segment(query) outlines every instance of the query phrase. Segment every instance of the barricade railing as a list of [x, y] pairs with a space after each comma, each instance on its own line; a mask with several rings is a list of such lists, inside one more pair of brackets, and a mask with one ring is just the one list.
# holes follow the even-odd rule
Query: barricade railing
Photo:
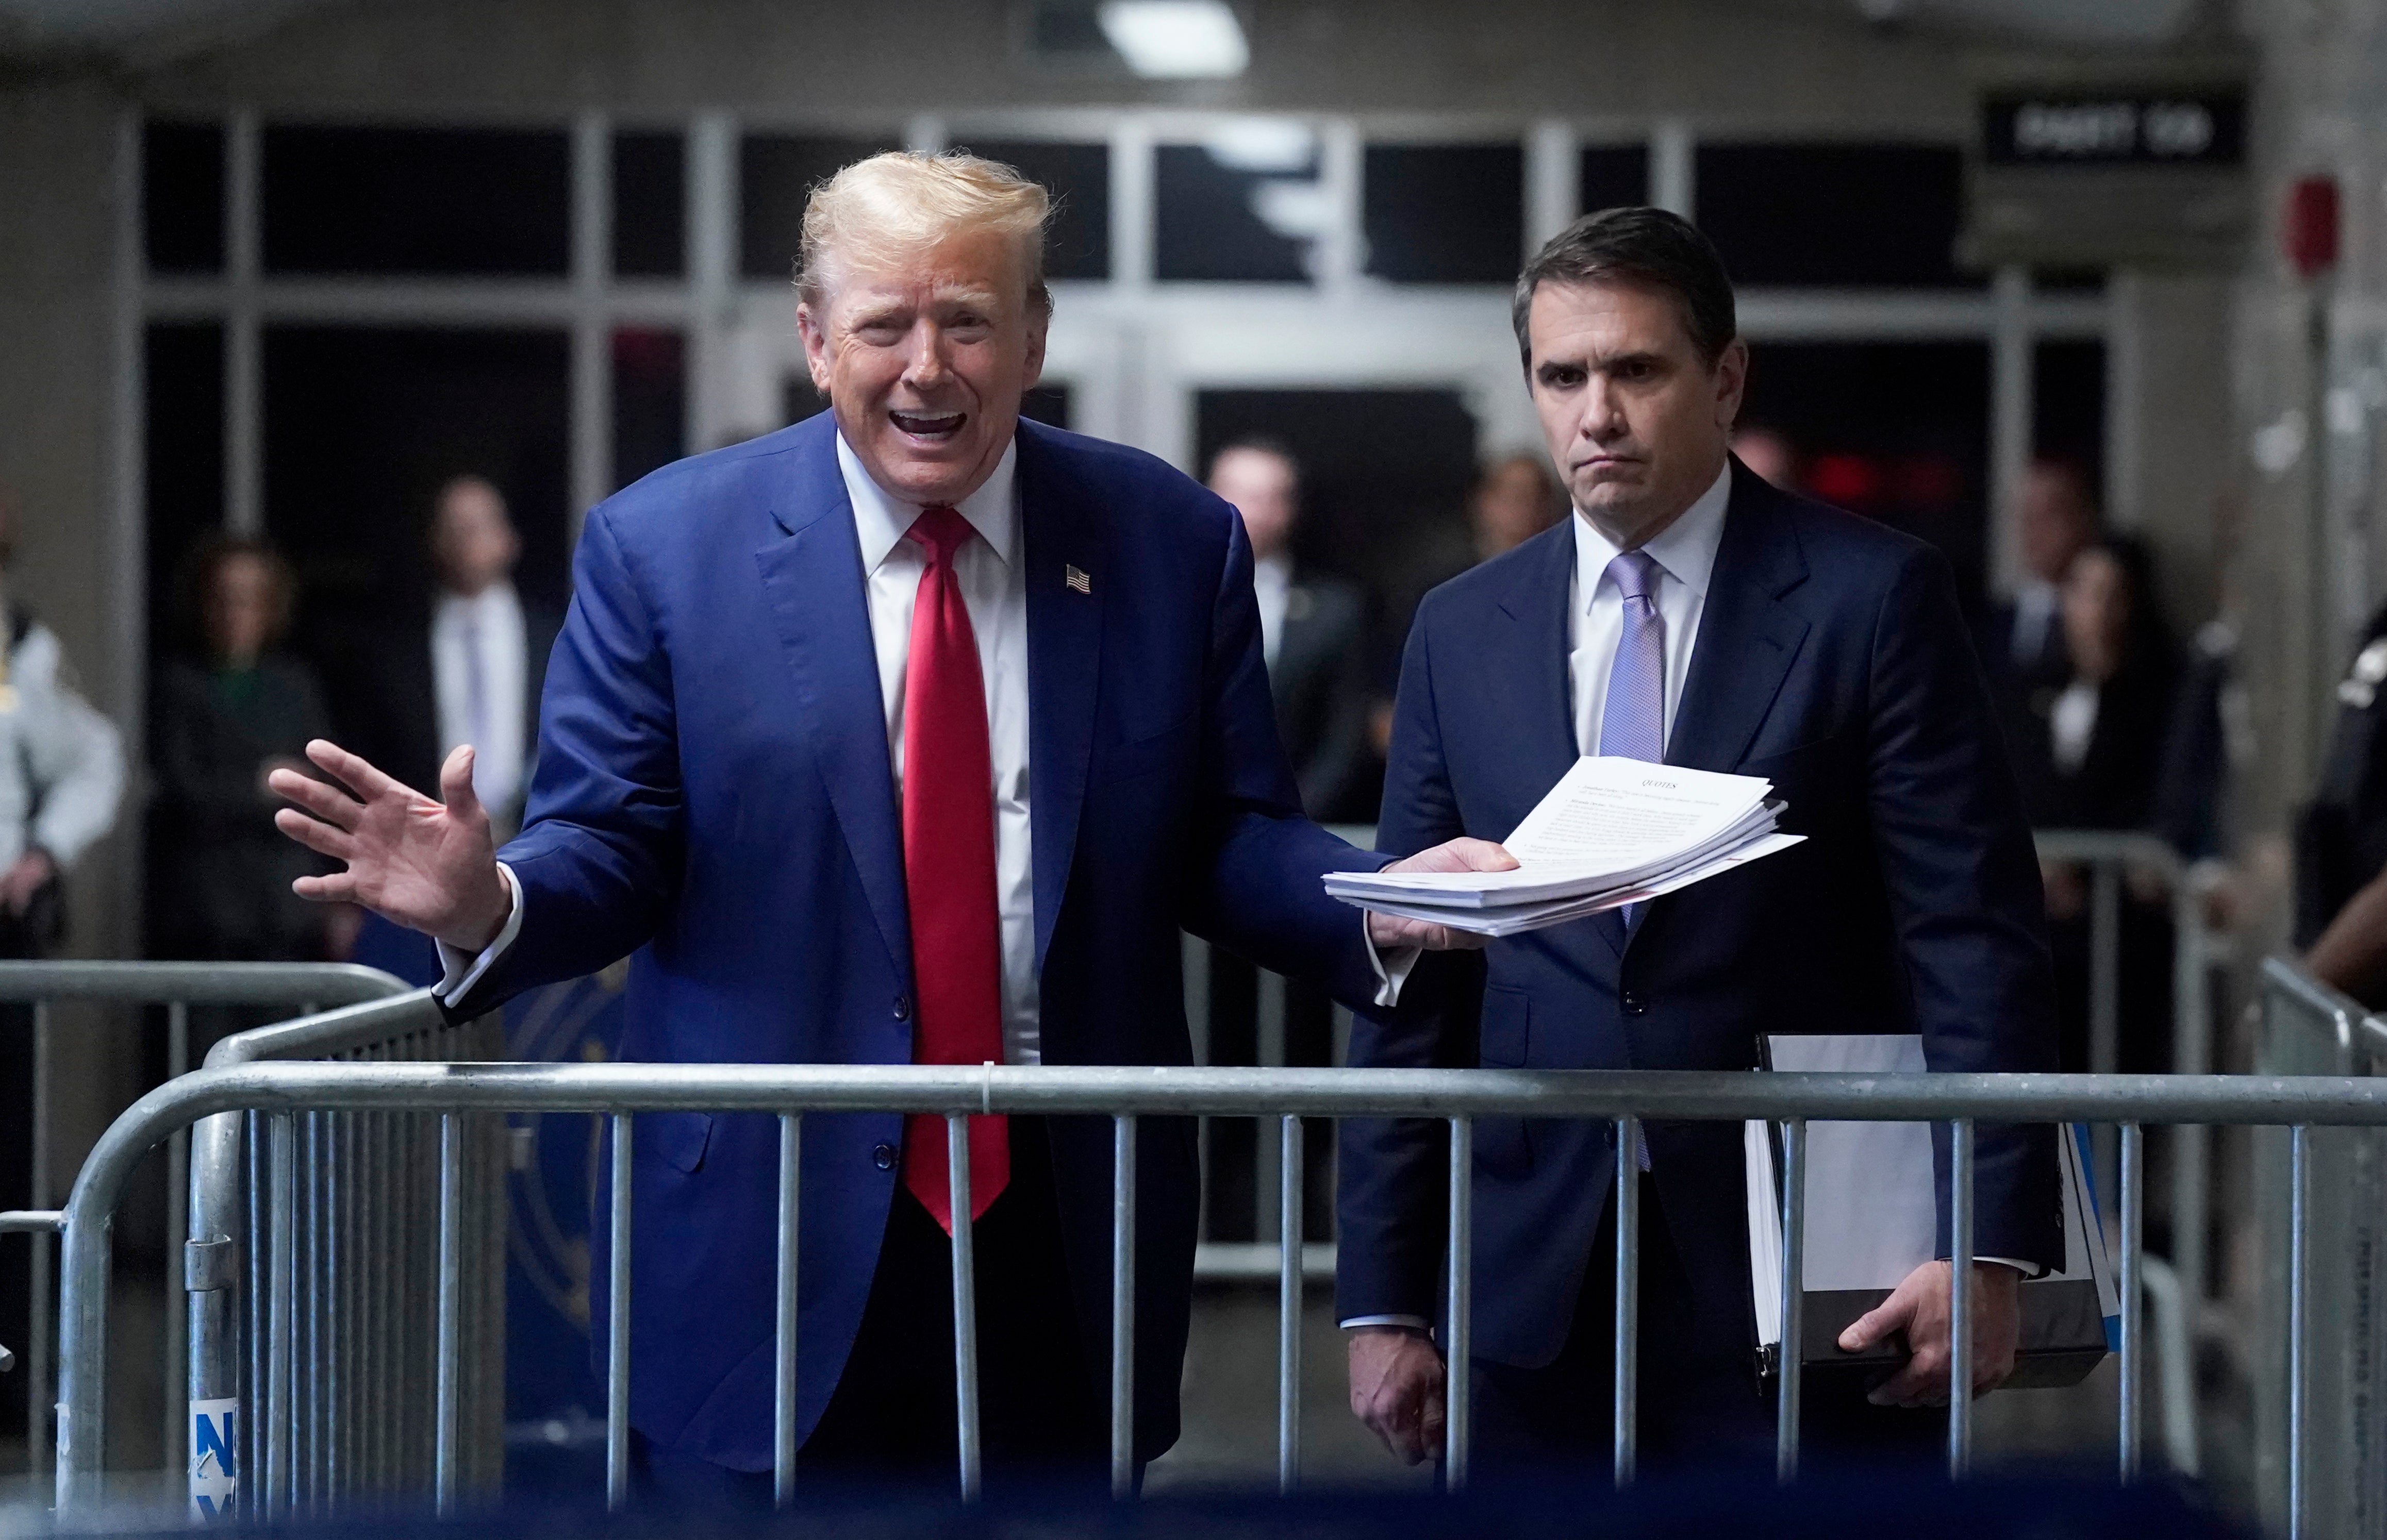
[[[2142, 1141], [2145, 1125], [2189, 1122], [2289, 1129], [2285, 1463], [2292, 1496], [2285, 1532], [2304, 1535], [2312, 1142], [2317, 1128], [2387, 1129], [2387, 1082], [2350, 1077], [1780, 1074], [1574, 1071], [600, 1065], [372, 1065], [252, 1064], [203, 1070], [154, 1091], [119, 1118], [87, 1160], [67, 1209], [61, 1352], [64, 1373], [57, 1496], [62, 1514], [87, 1511], [102, 1499], [111, 1216], [143, 1153], [200, 1117], [249, 1111], [272, 1124], [276, 1193], [286, 1191], [299, 1118], [327, 1113], [439, 1117], [433, 1495], [441, 1512], [456, 1511], [467, 1484], [462, 1412], [468, 1338], [461, 1260], [469, 1243], [465, 1119], [500, 1112], [579, 1112], [608, 1117], [616, 1156], [626, 1154], [634, 1117], [653, 1111], [771, 1114], [780, 1118], [774, 1475], [783, 1502], [794, 1493], [800, 1137], [805, 1113], [875, 1111], [942, 1115], [947, 1120], [953, 1212], [970, 1212], [966, 1120], [974, 1114], [1104, 1116], [1114, 1119], [1110, 1460], [1115, 1492], [1132, 1491], [1136, 1125], [1141, 1117], [1227, 1116], [1280, 1119], [1290, 1182], [1298, 1172], [1300, 1117], [1389, 1117], [1436, 1119], [1448, 1128], [1446, 1360], [1471, 1362], [1472, 1129], [1482, 1117], [1576, 1117], [1610, 1122], [1629, 1149], [1642, 1119], [1766, 1120], [1780, 1127], [1784, 1154], [1783, 1342], [1800, 1343], [1806, 1131], [1810, 1120], [1936, 1121], [1951, 1125], [1953, 1363], [1947, 1461], [1953, 1476], [1969, 1471], [1973, 1432], [1971, 1350], [1976, 1124], [2090, 1122], [2118, 1128], [2121, 1289], [2118, 1475], [2141, 1475], [2144, 1389]], [[628, 1295], [634, 1232], [628, 1159], [617, 1157], [602, 1218], [613, 1242], [607, 1346], [607, 1490], [613, 1507], [628, 1500]], [[1620, 1169], [1614, 1476], [1628, 1483], [1636, 1471], [1638, 1369], [1636, 1182]], [[965, 1226], [952, 1249], [959, 1490], [975, 1497], [981, 1483], [972, 1250]], [[1289, 1225], [1281, 1242], [1280, 1483], [1298, 1482], [1297, 1395], [1301, 1339], [1297, 1238]], [[1777, 1473], [1787, 1481], [1799, 1471], [1800, 1355], [1786, 1353], [1778, 1374]], [[1471, 1459], [1469, 1376], [1448, 1376], [1447, 1484], [1465, 1487]], [[300, 1352], [287, 1311], [268, 1318], [275, 1362]], [[267, 1458], [287, 1463], [293, 1431], [277, 1420], [269, 1431]]]
[[[505, 1230], [503, 1125], [498, 1117], [445, 1118], [402, 1109], [360, 1112], [319, 1108], [269, 1119], [253, 1111], [208, 1117], [193, 1134], [185, 1279], [189, 1324], [188, 1393], [193, 1430], [216, 1458], [188, 1464], [192, 1511], [211, 1518], [237, 1499], [273, 1512], [317, 1512], [360, 1494], [403, 1491], [431, 1482], [441, 1429], [429, 1409], [436, 1395], [455, 1400], [453, 1464], [467, 1489], [492, 1487], [502, 1472]], [[277, 1060], [333, 1060], [361, 1073], [381, 1065], [489, 1062], [504, 1056], [499, 1017], [452, 1023], [423, 990], [228, 1036], [208, 1054], [209, 1072]], [[465, 1347], [456, 1382], [444, 1381], [431, 1344], [439, 1320], [460, 1332]], [[436, 1219], [451, 1197], [461, 1208], [452, 1236]]]
[[[259, 1007], [303, 1011], [398, 994], [409, 987], [385, 972], [354, 965], [151, 961], [0, 961], [0, 1004], [31, 1006], [32, 1060], [28, 1211], [37, 1214], [57, 1200], [55, 1161], [57, 1029], [53, 1007], [66, 1003], [165, 1007], [167, 1014], [167, 1073], [170, 1079], [190, 1070], [190, 1009], [194, 1006]], [[29, 1340], [23, 1356], [31, 1471], [41, 1475], [51, 1458], [52, 1229], [0, 1223], [0, 1234], [17, 1230], [32, 1235], [29, 1277]], [[169, 1303], [181, 1284], [187, 1136], [178, 1136], [169, 1146], [167, 1240]], [[185, 1325], [180, 1311], [166, 1309], [162, 1361], [167, 1367], [165, 1459], [175, 1464], [183, 1431], [183, 1410], [170, 1388], [183, 1373]]]

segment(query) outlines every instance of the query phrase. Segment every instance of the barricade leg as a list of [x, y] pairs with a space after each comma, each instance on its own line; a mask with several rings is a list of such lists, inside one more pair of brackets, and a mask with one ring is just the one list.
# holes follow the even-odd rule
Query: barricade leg
[[619, 1512], [626, 1507], [628, 1483], [628, 1407], [631, 1213], [631, 1149], [632, 1114], [622, 1113], [612, 1116], [612, 1175], [609, 1209], [609, 1296], [607, 1361], [607, 1503], [609, 1511]]
[[2124, 1484], [2135, 1483], [2141, 1475], [2144, 1354], [2141, 1262], [2143, 1243], [2143, 1130], [2137, 1123], [2125, 1123], [2120, 1131], [2121, 1260], [2119, 1273], [2120, 1306], [2118, 1476]]
[[1466, 1117], [1449, 1119], [1448, 1323], [1445, 1346], [1446, 1413], [1445, 1478], [1446, 1490], [1457, 1492], [1468, 1486], [1471, 1432], [1471, 1120]]
[[270, 1178], [268, 1233], [271, 1255], [271, 1296], [267, 1307], [266, 1479], [261, 1513], [270, 1520], [288, 1516], [293, 1480], [291, 1433], [294, 1420], [292, 1316], [296, 1263], [294, 1248], [295, 1120], [291, 1113], [270, 1115]]
[[461, 1265], [462, 1187], [462, 1113], [448, 1112], [441, 1117], [437, 1258], [438, 1275], [435, 1450], [435, 1483], [437, 1513], [444, 1519], [455, 1515], [461, 1479], [461, 1338], [462, 1298]]
[[2310, 1196], [2311, 1128], [2302, 1124], [2293, 1126], [2291, 1138], [2287, 1455], [2289, 1540], [2304, 1540], [2306, 1530], [2308, 1469], [2306, 1465], [2308, 1380], [2309, 1213]]
[[1300, 1456], [1300, 1394], [1302, 1365], [1304, 1149], [1302, 1118], [1287, 1115], [1280, 1120], [1280, 1294], [1278, 1357], [1278, 1482], [1280, 1494], [1291, 1494], [1298, 1484]]
[[[170, 1471], [184, 1465], [185, 1436], [192, 1416], [184, 1401], [174, 1395], [172, 1387], [187, 1379], [187, 1315], [176, 1303], [185, 1282], [181, 1243], [187, 1231], [187, 1182], [191, 1130], [180, 1130], [167, 1140], [167, 1204], [164, 1332], [163, 1429], [160, 1467]], [[182, 1002], [168, 1004], [167, 1079], [177, 1079], [189, 1069], [188, 1009]]]
[[[1114, 1140], [1109, 1453], [1111, 1494], [1116, 1500], [1130, 1496], [1133, 1489], [1133, 1439], [1137, 1125], [1133, 1116], [1114, 1117]], [[956, 1210], [956, 1229], [960, 1228], [963, 1210]]]
[[788, 1113], [780, 1117], [775, 1352], [774, 1435], [774, 1505], [784, 1509], [794, 1496], [796, 1453], [796, 1385], [799, 1315], [799, 1256], [801, 1115]]
[[[30, 1237], [28, 1323], [30, 1337], [25, 1357], [27, 1379], [29, 1471], [37, 1476], [53, 1462], [52, 1345], [55, 1328], [52, 1307], [52, 1238], [39, 1231]], [[53, 1135], [52, 1101], [55, 1063], [51, 1007], [38, 1001], [32, 1007], [32, 1053], [31, 1192], [29, 1209], [48, 1209], [53, 1203], [50, 1147]]]
[[974, 1289], [974, 1243], [966, 1115], [947, 1115], [947, 1147], [949, 1172], [949, 1212], [952, 1218], [951, 1258], [954, 1335], [959, 1491], [964, 1501], [976, 1502], [981, 1491], [979, 1364]]
[[1949, 1467], [1951, 1480], [1964, 1480], [1969, 1473], [1973, 1413], [1973, 1351], [1975, 1125], [1969, 1117], [1953, 1120], [1951, 1169], [1951, 1258]]
[[1784, 1180], [1780, 1202], [1782, 1235], [1780, 1343], [1777, 1366], [1777, 1483], [1786, 1484], [1798, 1479], [1800, 1454], [1803, 1358], [1803, 1272], [1804, 1209], [1807, 1130], [1804, 1118], [1790, 1118], [1782, 1123]]
[[1639, 1119], [1629, 1117], [1615, 1121], [1616, 1169], [1612, 1415], [1612, 1482], [1619, 1491], [1634, 1483], [1637, 1466], [1638, 1277], [1640, 1253], [1638, 1170], [1635, 1155], [1640, 1136]]

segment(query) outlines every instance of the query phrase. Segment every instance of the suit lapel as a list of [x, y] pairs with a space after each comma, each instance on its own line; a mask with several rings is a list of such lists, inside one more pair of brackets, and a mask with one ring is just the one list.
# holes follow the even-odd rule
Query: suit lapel
[[1493, 688], [1517, 692], [1496, 713], [1498, 719], [1517, 726], [1519, 735], [1513, 762], [1519, 774], [1530, 782], [1524, 806], [1535, 804], [1579, 758], [1569, 676], [1570, 635], [1567, 608], [1572, 589], [1575, 552], [1572, 525], [1564, 522], [1528, 543], [1515, 580], [1497, 602], [1512, 625], [1505, 639], [1509, 656], [1490, 673]]
[[1067, 889], [1085, 793], [1100, 672], [1104, 605], [1119, 575], [1108, 566], [1099, 511], [1083, 502], [1081, 491], [1066, 477], [1037, 425], [1023, 420], [1018, 428], [1018, 478], [1029, 638], [1030, 805], [1037, 969], [1040, 975]]
[[812, 434], [793, 456], [787, 482], [774, 498], [773, 514], [785, 535], [757, 551], [755, 557], [776, 627], [789, 662], [799, 713], [815, 754], [825, 787], [899, 978], [910, 978], [911, 958], [899, 820], [858, 542], [830, 432]]
[[1809, 623], [1778, 598], [1806, 577], [1807, 569], [1794, 533], [1774, 504], [1780, 495], [1735, 461], [1726, 520], [1699, 625], [1691, 667], [1668, 744], [1667, 764], [1728, 774], [1737, 766], [1761, 726], [1806, 637]]

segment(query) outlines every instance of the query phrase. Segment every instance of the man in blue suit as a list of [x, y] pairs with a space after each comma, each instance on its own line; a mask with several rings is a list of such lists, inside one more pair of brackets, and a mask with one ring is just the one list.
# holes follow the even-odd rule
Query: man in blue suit
[[[1397, 1013], [1359, 1020], [1353, 1064], [1715, 1070], [1752, 1068], [1761, 1032], [1919, 1032], [1934, 1070], [2053, 1069], [2052, 990], [2034, 851], [1944, 560], [1921, 542], [1774, 488], [1729, 457], [1727, 442], [1748, 367], [1722, 262], [1692, 226], [1655, 208], [1590, 215], [1551, 241], [1520, 276], [1513, 314], [1530, 391], [1575, 516], [1429, 595], [1406, 644], [1379, 846], [1401, 855], [1465, 835], [1497, 840], [1514, 827], [1581, 754], [1599, 752], [1771, 778], [1802, 845], [1652, 903], [1421, 963]], [[1487, 1118], [1475, 1128], [1473, 1377], [1478, 1456], [1487, 1469], [1605, 1464], [1609, 1446], [1615, 1160], [1608, 1125]], [[1655, 1462], [1748, 1458], [1771, 1448], [1771, 1410], [1756, 1374], [1739, 1127], [1660, 1120], [1628, 1158], [1641, 1168], [1641, 1448]], [[1348, 1328], [1354, 1411], [1412, 1461], [1439, 1451], [1444, 1368], [1429, 1332], [1444, 1231], [1433, 1124], [1347, 1123], [1341, 1168], [1339, 1308]], [[1802, 1420], [1812, 1445], [1878, 1454], [1934, 1438], [1948, 1388], [1950, 1267], [1929, 1262], [1841, 1338], [1851, 1348], [1903, 1333], [1913, 1357], [1869, 1396], [1816, 1377]], [[2020, 1273], [2061, 1261], [2053, 1147], [2047, 1130], [1981, 1130], [1977, 1153], [1978, 1277], [1976, 1385], [1986, 1391], [2012, 1371]]]
[[[813, 195], [800, 262], [798, 317], [814, 380], [834, 410], [794, 428], [664, 468], [591, 511], [576, 555], [575, 603], [550, 662], [525, 831], [494, 852], [461, 749], [442, 771], [443, 806], [326, 743], [309, 751], [347, 793], [284, 775], [282, 827], [347, 870], [300, 884], [311, 897], [357, 900], [441, 941], [447, 1005], [461, 1016], [632, 953], [623, 1056], [650, 1062], [1185, 1064], [1191, 1056], [1180, 984], [1181, 925], [1363, 1006], [1390, 986], [1374, 945], [1396, 953], [1447, 939], [1366, 918], [1322, 895], [1321, 873], [1381, 865], [1304, 819], [1271, 715], [1247, 542], [1230, 507], [1150, 456], [1018, 421], [1020, 396], [1039, 376], [1051, 300], [1041, 278], [1045, 193], [1007, 169], [964, 156], [885, 155], [849, 168]], [[798, 1434], [814, 1471], [930, 1474], [953, 1468], [950, 1232], [976, 1220], [985, 1448], [991, 1470], [1099, 1470], [1105, 1446], [1111, 1176], [1108, 1119], [972, 1119], [973, 1216], [949, 1214], [941, 1119], [819, 1114], [803, 1121]], [[751, 1498], [771, 1465], [777, 1129], [771, 1117], [665, 1114], [635, 1120], [631, 1413], [651, 1481], [668, 1495]], [[1147, 1460], [1175, 1440], [1199, 1190], [1191, 1123], [1147, 1117], [1140, 1127], [1135, 1453]]]

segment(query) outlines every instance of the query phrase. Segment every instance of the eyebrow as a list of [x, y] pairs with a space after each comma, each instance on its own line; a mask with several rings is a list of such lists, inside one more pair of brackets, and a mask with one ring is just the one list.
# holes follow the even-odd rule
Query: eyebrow
[[1661, 365], [1666, 361], [1663, 353], [1645, 349], [1615, 354], [1594, 360], [1574, 357], [1547, 359], [1537, 362], [1535, 370], [1537, 376], [1558, 370], [1575, 369], [1589, 372], [1611, 371], [1621, 367], [1636, 365]]

